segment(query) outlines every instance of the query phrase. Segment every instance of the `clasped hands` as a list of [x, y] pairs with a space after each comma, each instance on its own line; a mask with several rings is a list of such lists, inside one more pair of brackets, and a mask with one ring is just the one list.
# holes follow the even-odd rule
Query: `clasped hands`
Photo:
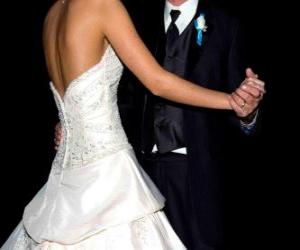
[[232, 108], [235, 112], [238, 117], [244, 122], [251, 123], [256, 113], [258, 107], [263, 98], [264, 94], [266, 93], [265, 88], [265, 82], [259, 79], [257, 74], [255, 74], [250, 68], [246, 68], [246, 78], [241, 84], [229, 97], [229, 101]]

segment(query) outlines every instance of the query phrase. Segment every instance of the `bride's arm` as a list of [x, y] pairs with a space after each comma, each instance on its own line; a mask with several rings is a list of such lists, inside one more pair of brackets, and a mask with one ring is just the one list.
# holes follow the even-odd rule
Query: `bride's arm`
[[222, 109], [231, 109], [229, 102], [229, 95], [222, 92], [215, 91], [204, 88], [182, 79], [173, 74], [166, 71], [159, 65], [141, 40], [136, 31], [127, 12], [122, 3], [118, 0], [103, 0], [101, 6], [101, 24], [104, 34], [112, 45], [120, 58], [126, 65], [153, 94], [170, 100], [190, 105], [209, 108]]

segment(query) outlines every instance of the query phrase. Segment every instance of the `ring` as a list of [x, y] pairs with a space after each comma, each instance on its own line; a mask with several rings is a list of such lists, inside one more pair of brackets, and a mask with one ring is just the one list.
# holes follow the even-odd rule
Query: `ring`
[[244, 108], [246, 104], [246, 101], [244, 99], [243, 102], [241, 106], [241, 108]]

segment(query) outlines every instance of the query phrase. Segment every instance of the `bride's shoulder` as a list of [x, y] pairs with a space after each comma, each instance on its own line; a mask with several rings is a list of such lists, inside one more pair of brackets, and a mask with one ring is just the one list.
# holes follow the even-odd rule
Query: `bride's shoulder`
[[86, 20], [91, 20], [91, 19], [95, 21], [95, 19], [99, 20], [99, 23], [103, 23], [103, 19], [104, 20], [104, 24], [108, 18], [109, 19], [112, 14], [118, 13], [118, 11], [122, 5], [122, 4], [121, 0], [69, 0], [68, 5], [68, 6], [65, 13], [69, 15], [69, 17], [74, 16], [75, 16], [75, 20], [83, 19]]
[[69, 7], [73, 9], [84, 10], [84, 9], [89, 10], [97, 11], [98, 13], [106, 10], [111, 7], [113, 8], [116, 4], [120, 4], [121, 2], [121, 0], [69, 0]]
[[108, 5], [113, 4], [117, 2], [121, 2], [121, 0], [70, 0], [70, 3], [75, 5], [76, 4], [93, 5]]

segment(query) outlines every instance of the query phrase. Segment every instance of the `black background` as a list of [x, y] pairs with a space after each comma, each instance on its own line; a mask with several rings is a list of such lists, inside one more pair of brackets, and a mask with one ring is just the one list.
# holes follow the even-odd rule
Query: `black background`
[[[229, 212], [227, 220], [231, 222], [231, 227], [228, 231], [229, 249], [271, 249], [271, 245], [287, 244], [290, 240], [282, 241], [284, 232], [288, 234], [290, 227], [283, 227], [284, 222], [289, 221], [287, 211], [291, 205], [288, 200], [291, 193], [293, 182], [287, 180], [291, 169], [296, 165], [292, 161], [293, 151], [290, 140], [296, 142], [297, 126], [297, 113], [292, 108], [297, 100], [296, 83], [297, 69], [292, 68], [292, 60], [297, 58], [292, 46], [295, 42], [293, 26], [296, 18], [288, 1], [282, 2], [255, 0], [250, 1], [218, 0], [224, 7], [238, 15], [245, 24], [249, 58], [249, 63], [267, 84], [267, 93], [261, 110], [263, 115], [261, 135], [248, 140], [249, 157], [241, 161], [240, 168], [231, 173], [236, 186], [232, 187], [233, 194], [228, 203]], [[54, 153], [53, 146], [53, 130], [57, 120], [54, 102], [49, 87], [42, 49], [42, 27], [44, 18], [53, 1], [49, 0], [35, 0], [31, 1], [12, 2], [9, 7], [2, 6], [2, 46], [1, 103], [2, 145], [0, 193], [0, 246], [20, 220], [24, 208], [41, 186], [46, 182]], [[143, 17], [134, 11], [139, 8], [146, 9], [153, 12], [153, 18], [156, 18], [155, 5], [158, 1], [128, 0], [124, 2], [138, 25]]]

